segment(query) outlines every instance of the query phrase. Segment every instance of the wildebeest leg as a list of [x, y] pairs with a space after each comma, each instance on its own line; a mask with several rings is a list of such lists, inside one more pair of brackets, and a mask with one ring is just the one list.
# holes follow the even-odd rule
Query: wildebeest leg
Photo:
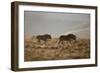
[[47, 41], [44, 41], [45, 46], [47, 43]]
[[58, 39], [55, 43], [58, 45], [59, 45], [60, 41]]
[[38, 39], [39, 44], [40, 42], [40, 40]]
[[58, 41], [58, 44], [63, 44], [63, 41], [59, 40], [61, 41]]
[[78, 40], [74, 40], [74, 43], [78, 42], [76, 41]]
[[76, 40], [72, 40], [71, 43], [72, 44], [76, 43], [78, 41]]

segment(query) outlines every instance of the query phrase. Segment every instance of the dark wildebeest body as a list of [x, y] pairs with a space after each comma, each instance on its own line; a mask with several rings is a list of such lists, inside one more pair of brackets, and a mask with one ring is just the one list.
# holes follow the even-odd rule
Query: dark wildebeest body
[[51, 35], [47, 34], [43, 35], [38, 35], [37, 38], [40, 43], [41, 40], [46, 42], [48, 39], [51, 39]]
[[72, 41], [76, 41], [76, 36], [73, 34], [67, 34], [69, 35], [64, 35], [60, 36], [59, 41], [59, 43], [65, 41], [71, 42]]

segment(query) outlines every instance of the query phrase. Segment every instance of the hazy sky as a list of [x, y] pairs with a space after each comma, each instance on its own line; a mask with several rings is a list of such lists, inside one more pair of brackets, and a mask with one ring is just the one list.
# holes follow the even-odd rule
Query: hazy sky
[[90, 16], [89, 14], [71, 13], [61, 13], [47, 12], [43, 12], [29, 11], [25, 11], [24, 13], [25, 17], [24, 21], [25, 20], [24, 24], [25, 22], [25, 30], [24, 28], [25, 32], [24, 31], [25, 35], [35, 35], [46, 34], [50, 34], [54, 37], [59, 37], [61, 35], [65, 35], [69, 33], [72, 33], [77, 35], [78, 37], [83, 38], [89, 38], [90, 36]]

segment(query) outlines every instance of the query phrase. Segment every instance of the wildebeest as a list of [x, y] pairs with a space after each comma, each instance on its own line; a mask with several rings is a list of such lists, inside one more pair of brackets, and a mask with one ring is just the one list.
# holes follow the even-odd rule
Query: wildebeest
[[66, 35], [61, 35], [59, 38], [59, 43], [65, 41], [71, 42], [72, 41], [76, 41], [76, 36], [73, 34], [70, 34]]
[[41, 40], [46, 42], [47, 40], [52, 38], [51, 35], [47, 34], [43, 34], [45, 35], [39, 35], [36, 37], [40, 43]]

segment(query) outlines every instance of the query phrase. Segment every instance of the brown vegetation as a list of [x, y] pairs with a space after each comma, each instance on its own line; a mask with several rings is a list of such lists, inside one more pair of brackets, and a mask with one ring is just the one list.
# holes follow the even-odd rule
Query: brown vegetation
[[78, 39], [74, 42], [71, 42], [63, 41], [63, 43], [59, 43], [58, 44], [59, 40], [58, 38], [53, 38], [49, 40], [46, 41], [46, 42], [42, 40], [41, 39], [39, 43], [38, 40], [36, 37], [32, 37], [34, 38], [31, 38], [27, 40], [25, 38], [25, 46], [24, 46], [25, 48], [24, 53], [25, 51], [24, 56], [24, 60], [27, 61], [33, 61], [48, 60], [54, 60], [69, 59], [83, 59], [90, 58], [90, 40], [88, 39]]

